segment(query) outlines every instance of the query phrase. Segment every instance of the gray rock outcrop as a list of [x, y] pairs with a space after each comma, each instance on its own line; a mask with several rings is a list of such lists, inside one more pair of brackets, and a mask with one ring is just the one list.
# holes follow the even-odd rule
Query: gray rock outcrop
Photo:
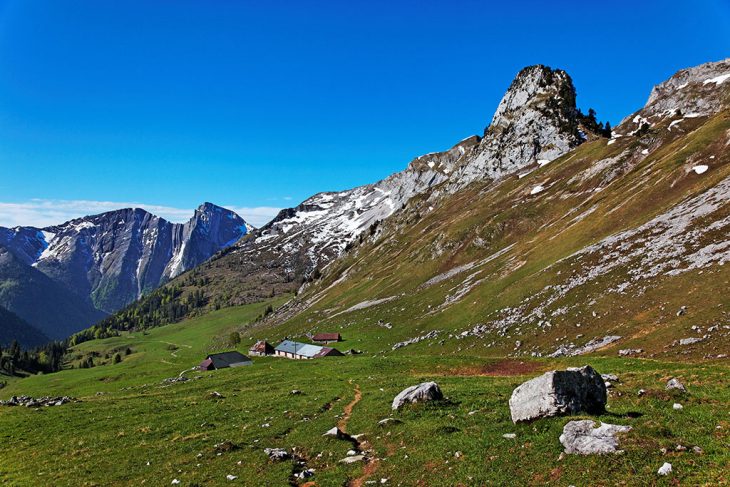
[[393, 400], [391, 409], [396, 410], [407, 404], [437, 400], [442, 399], [443, 395], [437, 383], [435, 382], [426, 382], [409, 387], [400, 392]]
[[560, 442], [565, 448], [565, 454], [582, 454], [580, 455], [617, 453], [618, 440], [615, 435], [618, 433], [624, 433], [633, 429], [629, 426], [624, 426], [602, 423], [596, 428], [593, 420], [582, 420], [580, 421], [570, 421], [564, 427], [563, 432], [559, 438]]
[[584, 412], [593, 414], [603, 412], [607, 401], [607, 394], [604, 382], [600, 375], [590, 366], [586, 366], [578, 368], [572, 368], [562, 371], [551, 371], [530, 380], [517, 387], [513, 392], [509, 402], [511, 417], [514, 422], [528, 421], [540, 418]]

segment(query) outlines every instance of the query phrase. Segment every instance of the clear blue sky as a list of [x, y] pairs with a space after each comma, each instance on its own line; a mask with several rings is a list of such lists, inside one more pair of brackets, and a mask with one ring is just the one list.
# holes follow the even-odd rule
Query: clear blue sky
[[470, 134], [481, 133], [514, 75], [525, 65], [540, 63], [566, 69], [574, 79], [581, 108], [595, 107], [600, 118], [615, 123], [644, 104], [652, 86], [682, 68], [730, 56], [730, 4], [729, 0], [598, 2], [374, 1], [286, 2], [264, 1], [82, 1], [0, 0], [0, 206], [0, 225], [14, 218], [36, 218], [32, 200], [51, 208], [69, 205], [77, 212], [126, 201], [189, 210], [205, 200], [254, 212], [256, 207], [290, 207], [313, 193], [373, 182], [401, 169], [418, 154], [445, 149]]

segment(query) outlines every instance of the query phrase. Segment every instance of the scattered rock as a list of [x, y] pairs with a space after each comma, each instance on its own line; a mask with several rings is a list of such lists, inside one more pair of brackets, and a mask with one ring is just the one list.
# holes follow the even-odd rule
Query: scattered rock
[[347, 456], [353, 456], [357, 455], [358, 452], [354, 450], [348, 450], [346, 453]]
[[703, 450], [702, 448], [698, 446], [694, 446], [692, 449], [692, 451], [696, 454], [703, 454]]
[[182, 482], [178, 479], [173, 479], [171, 483], [173, 485], [178, 485]]
[[[685, 306], [681, 306], [679, 310], [677, 311], [676, 315], [677, 317], [685, 315], [687, 311], [687, 307]], [[670, 467], [671, 469], [671, 466]]]
[[605, 381], [618, 382], [619, 380], [618, 376], [614, 374], [601, 374], [601, 378]]
[[639, 389], [637, 393], [638, 396], [642, 396], [647, 392], [643, 389]]
[[425, 382], [414, 386], [408, 387], [399, 393], [393, 400], [391, 409], [396, 410], [407, 404], [412, 403], [431, 401], [442, 399], [443, 395], [437, 383], [435, 382]]
[[301, 479], [305, 479], [314, 476], [314, 469], [310, 468], [297, 473], [296, 476], [297, 477]]
[[240, 449], [239, 446], [235, 444], [230, 441], [224, 441], [220, 443], [214, 444], [213, 449], [215, 453], [220, 454]]
[[686, 388], [685, 388], [684, 384], [677, 379], [676, 378], [672, 378], [667, 382], [666, 386], [666, 390], [679, 390], [683, 392], [686, 392]]
[[340, 459], [340, 463], [350, 464], [360, 462], [365, 460], [365, 456], [361, 454], [350, 456], [349, 456], [341, 460]]
[[46, 396], [35, 398], [28, 396], [23, 395], [19, 396], [13, 396], [6, 401], [0, 401], [0, 405], [11, 406], [24, 406], [29, 408], [33, 408], [55, 406], [59, 406], [73, 402], [80, 402], [79, 400], [68, 396], [57, 396], [59, 397]]
[[623, 337], [619, 336], [606, 336], [601, 338], [597, 337], [592, 339], [583, 346], [578, 347], [573, 344], [564, 345], [560, 345], [553, 353], [549, 354], [549, 357], [575, 356], [586, 354], [597, 350], [607, 346]]
[[513, 422], [528, 421], [540, 418], [583, 412], [594, 414], [601, 413], [605, 410], [607, 399], [606, 387], [600, 375], [590, 366], [585, 366], [580, 368], [570, 368], [564, 371], [551, 371], [523, 383], [514, 390], [509, 401], [511, 415]]
[[285, 449], [279, 448], [267, 448], [263, 450], [268, 456], [270, 460], [275, 461], [283, 461], [288, 459], [292, 456]]
[[223, 399], [224, 397], [222, 394], [216, 391], [213, 391], [209, 393], [209, 398], [214, 399]]
[[162, 382], [166, 384], [171, 384], [181, 382], [185, 382], [189, 380], [191, 380], [190, 379], [184, 376], [181, 376], [177, 377], [173, 377], [164, 379]]
[[622, 426], [605, 423], [600, 423], [600, 426], [594, 428], [595, 424], [594, 420], [583, 420], [579, 421], [570, 421], [564, 427], [563, 432], [559, 438], [560, 442], [565, 448], [565, 454], [583, 454], [581, 455], [617, 453], [618, 439], [614, 436], [618, 433], [624, 433], [633, 429], [629, 426]]
[[384, 427], [390, 425], [398, 424], [402, 424], [402, 421], [398, 419], [389, 417], [378, 421], [378, 425], [382, 427]]
[[294, 395], [301, 395], [302, 393], [302, 391], [295, 389], [289, 392], [291, 393], [289, 394]]
[[506, 433], [502, 435], [502, 436], [507, 439], [512, 439], [516, 438], [516, 434], [514, 433]]
[[239, 477], [230, 474], [226, 476], [227, 480], [232, 481], [236, 480]]
[[679, 340], [679, 344], [684, 346], [685, 345], [689, 345], [697, 343], [702, 341], [705, 339], [702, 337], [691, 337], [689, 338], [684, 338]]
[[682, 410], [683, 408], [682, 404], [678, 403], [674, 403], [673, 405], [673, 409], [676, 410]]
[[665, 462], [659, 469], [657, 473], [660, 475], [665, 476], [669, 475], [672, 471], [672, 466], [669, 462]]
[[432, 339], [436, 338], [441, 331], [433, 330], [423, 335], [416, 337], [397, 343], [392, 346], [392, 350], [394, 351], [400, 348], [408, 346], [425, 340]]
[[618, 351], [619, 356], [625, 356], [638, 355], [642, 353], [643, 353], [643, 349], [622, 349]]
[[322, 435], [348, 441], [352, 440], [352, 437], [348, 434], [342, 431], [337, 427], [336, 426], [331, 429]]

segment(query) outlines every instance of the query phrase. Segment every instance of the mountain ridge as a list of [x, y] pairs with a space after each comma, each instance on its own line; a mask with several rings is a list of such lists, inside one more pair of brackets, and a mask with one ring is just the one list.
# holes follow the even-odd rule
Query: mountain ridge
[[[73, 327], [63, 326], [62, 338], [87, 326], [107, 314], [118, 310], [188, 269], [201, 263], [250, 232], [253, 228], [234, 212], [205, 201], [198, 207], [186, 223], [172, 223], [141, 208], [126, 208], [74, 219], [64, 223], [41, 228], [31, 227], [0, 228], [0, 247], [14, 255], [17, 261], [39, 272], [102, 313], [91, 312], [85, 304], [84, 320]], [[60, 337], [52, 331], [52, 317], [44, 313], [43, 324], [35, 322], [40, 318], [38, 312], [25, 305], [14, 304], [14, 300], [22, 300], [21, 294], [6, 293], [5, 305], [12, 311], [44, 330], [49, 336]], [[8, 278], [0, 273], [0, 282]]]

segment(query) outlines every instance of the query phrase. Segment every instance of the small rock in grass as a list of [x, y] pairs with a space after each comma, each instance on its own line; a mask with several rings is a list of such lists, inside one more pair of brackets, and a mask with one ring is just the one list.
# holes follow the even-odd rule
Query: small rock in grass
[[400, 392], [393, 400], [391, 409], [396, 410], [410, 403], [424, 402], [442, 399], [443, 395], [437, 383], [435, 382], [426, 382], [409, 387]]
[[675, 378], [671, 378], [667, 383], [666, 385], [666, 389], [669, 390], [678, 390], [684, 392], [686, 392], [686, 388], [682, 382]]
[[171, 483], [173, 485], [178, 485], [182, 482], [181, 481], [177, 479], [173, 479]]
[[348, 434], [343, 432], [336, 426], [324, 433], [323, 436], [333, 437], [339, 439], [346, 440], [350, 440], [353, 438]]
[[365, 460], [365, 456], [361, 454], [359, 455], [349, 456], [341, 460], [340, 459], [340, 463], [350, 464], [363, 461]]
[[384, 418], [378, 422], [378, 425], [383, 427], [388, 425], [395, 424], [400, 424], [403, 422], [402, 421], [395, 418]]
[[502, 436], [507, 439], [512, 439], [516, 438], [516, 434], [514, 433], [505, 433], [507, 434], [503, 434]]
[[566, 424], [559, 439], [565, 448], [565, 453], [570, 454], [580, 454], [584, 455], [595, 454], [617, 453], [618, 440], [615, 435], [618, 433], [624, 433], [633, 429], [629, 426], [624, 426], [602, 423], [598, 427], [594, 427], [596, 423], [592, 420], [582, 420], [580, 421], [571, 421]]
[[682, 410], [683, 408], [682, 404], [678, 403], [674, 403], [673, 405], [673, 409], [676, 410]]
[[639, 395], [637, 396], [642, 396], [647, 392], [643, 389], [639, 389], [637, 393]]
[[302, 391], [295, 389], [289, 392], [291, 393], [289, 394], [294, 395], [301, 395], [302, 393]]
[[659, 468], [657, 473], [660, 475], [665, 476], [669, 475], [672, 471], [672, 466], [670, 463], [666, 462]]
[[275, 461], [282, 461], [290, 458], [290, 454], [285, 449], [279, 448], [267, 448], [263, 450], [269, 457], [270, 460]]
[[348, 450], [346, 454], [348, 456], [353, 456], [357, 455], [357, 452], [354, 450]]
[[236, 480], [239, 477], [229, 474], [226, 476], [227, 480], [232, 481]]

